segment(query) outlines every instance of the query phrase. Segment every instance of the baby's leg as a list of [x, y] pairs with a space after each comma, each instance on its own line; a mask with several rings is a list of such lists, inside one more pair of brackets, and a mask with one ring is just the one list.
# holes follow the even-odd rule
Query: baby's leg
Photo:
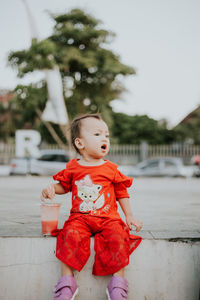
[[130, 252], [129, 231], [127, 227], [124, 228], [123, 223], [119, 220], [110, 220], [109, 222], [107, 221], [102, 227], [102, 232], [95, 234], [95, 249], [96, 253], [95, 257], [95, 261], [93, 269], [93, 274], [102, 276], [109, 275], [113, 274], [117, 276], [118, 275], [122, 277], [124, 276], [124, 267], [128, 265]]
[[90, 252], [90, 239], [91, 233], [84, 221], [81, 217], [71, 221], [66, 221], [63, 229], [59, 234], [57, 238], [57, 249], [56, 254], [57, 258], [61, 261], [61, 277], [57, 283], [54, 295], [54, 300], [74, 300], [78, 292], [78, 288], [73, 274], [74, 269], [80, 271], [85, 264], [89, 256]]
[[124, 268], [121, 269], [113, 274], [115, 276], [119, 276], [124, 277]]
[[73, 275], [73, 270], [75, 269], [79, 271], [83, 268], [88, 259], [90, 255], [90, 239], [91, 233], [90, 229], [86, 223], [85, 225], [84, 219], [80, 216], [79, 219], [67, 220], [62, 230], [57, 237], [56, 257], [61, 261], [61, 273], [64, 275]]
[[62, 262], [61, 263], [61, 276], [63, 276], [68, 275], [73, 276], [73, 273], [74, 269]]

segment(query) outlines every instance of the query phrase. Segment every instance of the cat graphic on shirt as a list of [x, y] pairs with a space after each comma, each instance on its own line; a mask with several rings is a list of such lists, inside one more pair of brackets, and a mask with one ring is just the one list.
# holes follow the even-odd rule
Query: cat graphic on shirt
[[79, 181], [75, 181], [76, 187], [77, 185], [78, 196], [83, 202], [81, 203], [79, 208], [81, 212], [83, 212], [94, 211], [103, 207], [105, 201], [104, 198], [104, 194], [100, 195], [100, 191], [102, 188], [102, 186], [97, 184], [94, 184], [91, 179], [89, 175], [86, 175], [83, 179]]

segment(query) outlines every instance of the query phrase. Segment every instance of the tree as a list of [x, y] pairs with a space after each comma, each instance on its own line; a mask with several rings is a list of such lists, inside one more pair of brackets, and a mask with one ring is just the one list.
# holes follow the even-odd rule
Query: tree
[[[45, 81], [41, 81], [36, 84], [31, 84], [26, 86], [20, 85], [17, 86], [14, 91], [14, 96], [11, 102], [11, 106], [15, 108], [15, 115], [21, 116], [18, 119], [18, 124], [16, 123], [17, 127], [19, 128], [34, 129], [38, 130], [41, 134], [43, 140], [45, 140], [50, 143], [56, 142], [54, 140], [61, 139], [57, 142], [60, 144], [60, 140], [64, 140], [66, 142], [65, 138], [63, 134], [58, 125], [54, 124], [54, 128], [49, 128], [46, 122], [41, 122], [41, 114], [44, 109], [47, 98], [47, 89]], [[57, 133], [57, 137], [54, 134], [55, 129]], [[48, 133], [51, 132], [51, 134]]]
[[[90, 15], [79, 9], [72, 9], [69, 13], [57, 16], [51, 15], [55, 22], [55, 24], [52, 35], [46, 39], [39, 42], [33, 40], [29, 49], [27, 50], [12, 52], [8, 58], [10, 65], [18, 70], [18, 76], [22, 77], [26, 74], [35, 70], [51, 69], [56, 65], [58, 65], [62, 76], [65, 100], [70, 118], [72, 118], [79, 113], [93, 112], [100, 111], [108, 123], [112, 123], [110, 102], [115, 99], [120, 97], [120, 94], [125, 90], [119, 79], [119, 74], [124, 76], [135, 74], [135, 70], [131, 67], [125, 65], [120, 62], [120, 58], [110, 50], [106, 49], [106, 44], [112, 41], [114, 34], [101, 28], [101, 22]], [[29, 90], [30, 95], [28, 99], [24, 94], [24, 101], [33, 101], [34, 104], [19, 106], [22, 110], [24, 115], [29, 115], [30, 119], [35, 125], [36, 117], [36, 111], [32, 114], [28, 111], [31, 105], [37, 106], [38, 104], [36, 97], [31, 95], [33, 91]], [[42, 98], [46, 101], [47, 95]], [[35, 95], [38, 93], [34, 91]]]
[[119, 144], [140, 144], [143, 140], [151, 144], [167, 144], [172, 143], [175, 139], [175, 135], [173, 131], [168, 129], [166, 122], [159, 123], [159, 121], [153, 119], [148, 117], [147, 115], [143, 115], [139, 116], [140, 115], [131, 116], [121, 113], [113, 113], [113, 125], [112, 132], [113, 130], [114, 141]]

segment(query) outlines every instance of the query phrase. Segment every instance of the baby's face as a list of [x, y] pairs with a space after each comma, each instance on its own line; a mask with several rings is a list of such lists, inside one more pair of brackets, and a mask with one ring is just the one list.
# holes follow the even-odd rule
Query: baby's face
[[83, 151], [86, 151], [87, 154], [95, 158], [99, 158], [99, 159], [103, 157], [108, 153], [110, 148], [109, 133], [108, 128], [106, 124], [103, 120], [96, 119], [96, 118], [91, 117], [89, 118], [83, 119], [81, 122], [81, 128], [80, 132], [81, 134], [80, 139], [84, 146]]

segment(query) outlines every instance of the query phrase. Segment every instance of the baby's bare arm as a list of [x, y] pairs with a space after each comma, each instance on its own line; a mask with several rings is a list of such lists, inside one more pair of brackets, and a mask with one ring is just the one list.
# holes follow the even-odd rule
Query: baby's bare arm
[[55, 194], [65, 194], [66, 193], [63, 186], [59, 183], [55, 184], [54, 183]]
[[41, 197], [41, 201], [44, 202], [46, 198], [47, 199], [53, 200], [53, 199], [56, 193], [57, 194], [62, 194], [66, 193], [63, 187], [60, 183], [56, 183], [58, 184], [52, 184], [48, 186], [44, 189], [42, 190]]
[[120, 198], [122, 199], [118, 199], [119, 203], [126, 218], [126, 222], [130, 230], [132, 229], [132, 225], [136, 227], [136, 232], [140, 231], [140, 230], [142, 227], [142, 223], [141, 221], [134, 218], [132, 212], [130, 205], [129, 198]]

